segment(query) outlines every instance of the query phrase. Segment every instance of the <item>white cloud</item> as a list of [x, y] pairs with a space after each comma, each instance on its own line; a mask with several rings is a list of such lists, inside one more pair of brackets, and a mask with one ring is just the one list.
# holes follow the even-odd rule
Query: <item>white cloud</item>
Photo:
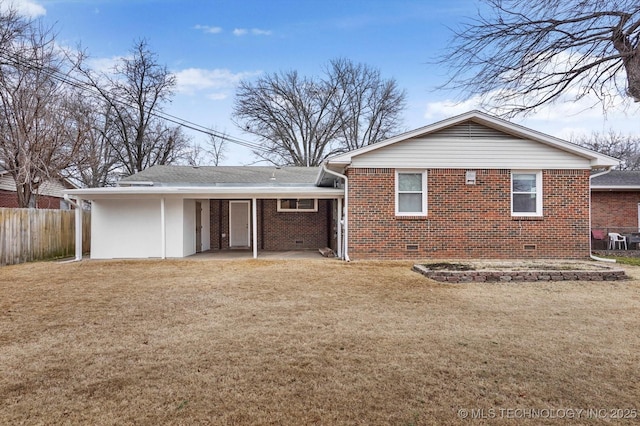
[[261, 71], [234, 73], [227, 69], [212, 69], [212, 70], [196, 68], [188, 68], [175, 73], [177, 78], [177, 88], [180, 93], [191, 95], [203, 90], [215, 90], [216, 92], [208, 95], [209, 98], [218, 100], [226, 98], [227, 94], [223, 92], [225, 90], [234, 89], [242, 79], [261, 74]]
[[259, 36], [268, 36], [272, 34], [272, 31], [255, 28], [251, 29], [237, 28], [233, 30], [233, 34], [236, 36], [243, 36], [249, 34]]
[[28, 17], [35, 18], [46, 15], [46, 9], [41, 5], [37, 2], [32, 0], [12, 0], [5, 2], [0, 2], [0, 9], [6, 10], [10, 8], [14, 9], [21, 15]]
[[227, 98], [230, 96], [226, 93], [212, 93], [208, 95], [207, 96], [208, 99], [216, 101], [228, 99]]
[[199, 25], [199, 24], [194, 26], [194, 29], [199, 30], [205, 33], [212, 34], [218, 34], [222, 32], [223, 30], [221, 27], [204, 25]]
[[254, 28], [254, 29], [250, 30], [253, 35], [263, 35], [268, 36], [272, 34], [272, 31], [259, 29]]
[[107, 73], [108, 74], [112, 72], [116, 64], [126, 57], [120, 56], [115, 56], [108, 58], [90, 58], [88, 61], [89, 67], [93, 70], [97, 72]]
[[[511, 121], [563, 139], [570, 139], [574, 136], [594, 132], [606, 133], [609, 129], [626, 134], [640, 135], [640, 122], [636, 119], [640, 113], [640, 106], [633, 106], [625, 107], [625, 99], [619, 97], [613, 101], [617, 108], [609, 107], [605, 110], [594, 95], [588, 95], [576, 101], [572, 94], [567, 94], [554, 103], [543, 105], [527, 115], [514, 117]], [[461, 102], [446, 100], [428, 103], [425, 108], [423, 117], [429, 122], [433, 122], [474, 110], [482, 110], [482, 97], [476, 96]], [[488, 112], [496, 114], [507, 111], [494, 110]]]

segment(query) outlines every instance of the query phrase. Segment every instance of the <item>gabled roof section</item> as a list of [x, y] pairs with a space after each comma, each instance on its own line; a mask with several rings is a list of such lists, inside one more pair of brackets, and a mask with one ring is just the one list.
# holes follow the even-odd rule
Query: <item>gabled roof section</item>
[[[449, 135], [460, 137], [466, 126], [459, 126], [465, 123], [475, 124], [480, 126], [471, 125], [466, 127], [472, 132], [474, 138], [497, 138], [500, 134], [516, 139], [524, 139], [540, 143], [588, 160], [592, 168], [601, 167], [611, 167], [619, 164], [619, 160], [579, 146], [563, 140], [504, 120], [479, 111], [471, 111], [466, 113], [437, 122], [433, 124], [410, 131], [368, 146], [329, 158], [325, 163], [328, 167], [334, 168], [351, 164], [354, 158], [407, 140], [428, 136], [440, 132], [445, 132]], [[486, 129], [481, 131], [481, 126]]]
[[591, 180], [591, 188], [594, 190], [610, 191], [615, 190], [640, 190], [640, 171], [634, 170], [614, 170], [607, 173], [598, 174], [593, 176]]
[[199, 167], [185, 166], [162, 166], [158, 165], [145, 170], [120, 180], [119, 186], [188, 186], [192, 187], [203, 186], [266, 186], [300, 186], [313, 185], [320, 169], [317, 167], [283, 167], [285, 168], [262, 166], [203, 166]]

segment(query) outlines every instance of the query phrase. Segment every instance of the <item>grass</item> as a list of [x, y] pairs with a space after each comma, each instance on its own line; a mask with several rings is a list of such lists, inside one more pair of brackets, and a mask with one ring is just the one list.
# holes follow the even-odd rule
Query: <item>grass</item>
[[615, 259], [617, 263], [625, 265], [640, 266], [640, 258], [636, 257], [611, 257], [609, 258]]
[[[73, 264], [35, 263], [0, 268], [0, 424], [343, 424], [442, 425], [471, 423], [458, 417], [459, 409], [492, 409], [499, 414], [492, 424], [520, 424], [523, 420], [500, 418], [499, 409], [640, 409], [639, 367], [640, 359], [640, 267], [624, 266], [632, 280], [621, 282], [510, 283], [441, 285], [411, 271], [409, 262], [275, 261], [87, 261]], [[529, 424], [561, 424], [563, 420], [535, 418]], [[570, 424], [597, 424], [604, 419], [579, 418]]]

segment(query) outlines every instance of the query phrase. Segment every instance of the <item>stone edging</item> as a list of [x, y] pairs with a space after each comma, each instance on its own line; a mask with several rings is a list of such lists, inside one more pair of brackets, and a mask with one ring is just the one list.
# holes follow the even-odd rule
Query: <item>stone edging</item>
[[415, 264], [412, 270], [436, 281], [453, 283], [472, 282], [508, 282], [563, 281], [573, 280], [586, 281], [613, 281], [624, 280], [628, 278], [623, 269], [608, 269], [600, 271], [569, 270], [503, 271], [455, 271], [431, 270], [423, 265]]

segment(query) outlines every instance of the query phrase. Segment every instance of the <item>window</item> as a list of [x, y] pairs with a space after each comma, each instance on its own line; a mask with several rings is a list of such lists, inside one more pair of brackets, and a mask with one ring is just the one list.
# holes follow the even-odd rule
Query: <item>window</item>
[[512, 172], [512, 216], [542, 216], [542, 172]]
[[282, 212], [316, 212], [318, 209], [317, 203], [317, 199], [278, 199], [278, 206], [277, 211]]
[[401, 172], [396, 172], [396, 215], [401, 216], [425, 216], [427, 213], [427, 189], [426, 172], [422, 171], [403, 171]]

